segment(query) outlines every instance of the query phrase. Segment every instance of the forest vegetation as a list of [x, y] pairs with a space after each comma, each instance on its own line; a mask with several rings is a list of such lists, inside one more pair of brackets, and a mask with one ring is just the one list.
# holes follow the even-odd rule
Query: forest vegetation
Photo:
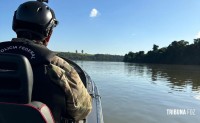
[[200, 65], [200, 38], [197, 39], [194, 39], [194, 43], [190, 44], [189, 43], [188, 41], [183, 40], [177, 41], [173, 41], [169, 46], [160, 48], [159, 47], [158, 45], [154, 44], [152, 50], [148, 51], [145, 55], [145, 52], [143, 51], [135, 52], [135, 53], [131, 51], [127, 54], [125, 54], [123, 62], [142, 63], [147, 63], [166, 64], [179, 64], [196, 65]]

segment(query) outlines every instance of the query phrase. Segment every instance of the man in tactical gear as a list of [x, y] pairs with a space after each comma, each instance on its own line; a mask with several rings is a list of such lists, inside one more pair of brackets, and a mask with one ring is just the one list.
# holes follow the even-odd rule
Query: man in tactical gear
[[11, 42], [4, 42], [0, 43], [0, 53], [12, 53], [21, 54], [27, 57], [32, 65], [34, 77], [34, 84], [33, 89], [32, 100], [36, 101], [40, 101], [48, 105], [51, 110], [56, 121], [59, 122], [63, 119], [67, 118], [76, 121], [84, 119], [88, 115], [92, 108], [92, 99], [80, 78], [76, 70], [67, 62], [61, 58], [57, 56], [51, 51], [46, 47], [48, 43], [54, 28], [58, 23], [55, 17], [53, 10], [45, 4], [44, 5], [43, 0], [36, 1], [32, 1], [26, 2], [20, 5], [14, 14], [13, 21], [13, 30], [17, 33], [17, 38], [13, 38]]

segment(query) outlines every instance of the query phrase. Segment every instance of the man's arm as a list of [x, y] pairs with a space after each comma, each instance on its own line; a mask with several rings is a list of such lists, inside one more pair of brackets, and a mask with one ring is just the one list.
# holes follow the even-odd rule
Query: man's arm
[[71, 117], [75, 119], [76, 120], [80, 120], [85, 118], [90, 112], [92, 108], [92, 99], [84, 85], [75, 69], [64, 60], [61, 58], [57, 56], [55, 56], [52, 60], [52, 61], [48, 68], [47, 72], [50, 77], [51, 80], [63, 88], [65, 92], [67, 97], [67, 101], [66, 103], [67, 107], [67, 111]]

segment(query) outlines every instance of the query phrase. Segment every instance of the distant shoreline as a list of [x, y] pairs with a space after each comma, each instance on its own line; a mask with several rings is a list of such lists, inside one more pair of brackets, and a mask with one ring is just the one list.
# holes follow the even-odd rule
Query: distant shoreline
[[92, 61], [112, 61], [119, 62], [123, 62], [124, 56], [118, 55], [102, 54], [95, 54], [79, 53], [63, 52], [57, 52], [57, 55], [61, 57], [67, 58], [71, 60], [77, 60]]

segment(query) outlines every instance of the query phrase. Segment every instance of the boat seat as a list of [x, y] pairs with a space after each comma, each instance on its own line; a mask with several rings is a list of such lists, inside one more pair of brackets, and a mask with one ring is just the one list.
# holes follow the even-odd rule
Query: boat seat
[[10, 103], [0, 102], [0, 123], [55, 123], [50, 110], [49, 109], [46, 105], [40, 102], [32, 102], [28, 104], [22, 104]]
[[1, 53], [0, 56], [0, 123], [15, 123], [13, 122], [20, 123], [55, 123], [50, 110], [44, 103], [40, 102], [31, 102], [32, 91], [33, 85], [33, 75], [32, 68], [28, 59], [24, 56], [15, 54]]
[[32, 69], [29, 62], [27, 58], [21, 55], [9, 54], [0, 54], [0, 102], [4, 102], [17, 103], [29, 103], [31, 100], [32, 91], [33, 83], [33, 74]]

